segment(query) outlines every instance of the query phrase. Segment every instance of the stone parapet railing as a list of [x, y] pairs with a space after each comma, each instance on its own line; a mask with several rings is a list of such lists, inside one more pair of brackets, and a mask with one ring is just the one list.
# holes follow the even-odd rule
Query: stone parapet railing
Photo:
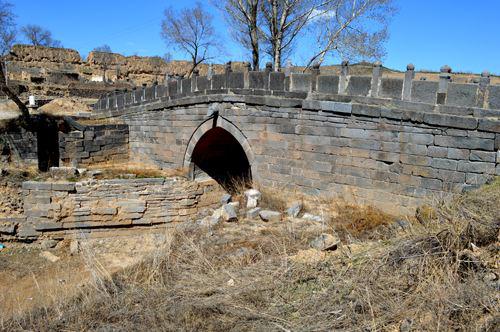
[[383, 100], [402, 101], [414, 103], [455, 107], [466, 109], [479, 109], [500, 110], [500, 85], [490, 85], [490, 74], [485, 71], [475, 83], [453, 83], [451, 68], [443, 65], [438, 81], [415, 80], [415, 67], [409, 64], [403, 78], [395, 78], [383, 77], [381, 64], [375, 64], [371, 76], [355, 76], [349, 74], [349, 64], [343, 61], [340, 75], [321, 75], [320, 66], [315, 66], [309, 73], [292, 73], [288, 75], [282, 72], [276, 72], [268, 65], [264, 71], [250, 71], [248, 66], [244, 72], [233, 72], [229, 62], [224, 74], [201, 76], [195, 71], [191, 78], [171, 80], [164, 85], [155, 84], [129, 90], [117, 90], [100, 98], [94, 106], [94, 117], [103, 117], [102, 113], [108, 110], [123, 110], [134, 106], [152, 103], [158, 101], [173, 100], [190, 96], [221, 94], [269, 95], [280, 97], [306, 99], [313, 94], [325, 95], [325, 99], [339, 97], [363, 97], [372, 100]]

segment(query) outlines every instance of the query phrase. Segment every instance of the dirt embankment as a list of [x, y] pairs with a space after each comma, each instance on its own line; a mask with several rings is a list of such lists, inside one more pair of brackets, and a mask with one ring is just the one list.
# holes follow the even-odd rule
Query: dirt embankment
[[[338, 211], [322, 221], [305, 220], [300, 218], [269, 222], [244, 219], [237, 222], [208, 226], [197, 223], [166, 232], [154, 241], [153, 251], [144, 251], [143, 258], [117, 273], [113, 264], [106, 265], [106, 259], [87, 259], [100, 256], [108, 240], [103, 240], [89, 251], [82, 250], [78, 256], [83, 266], [84, 286], [72, 287], [65, 293], [23, 308], [14, 319], [0, 322], [2, 328], [9, 330], [163, 330], [330, 331], [334, 330], [409, 331], [457, 330], [468, 331], [498, 331], [500, 324], [499, 268], [500, 180], [481, 189], [429, 207], [421, 207], [415, 217], [395, 218], [370, 208], [359, 209], [339, 206], [331, 211]], [[42, 280], [55, 280], [60, 276], [42, 273], [40, 279], [33, 277], [20, 283], [33, 291], [24, 294], [36, 294], [38, 302], [49, 287]], [[333, 249], [323, 251], [311, 248], [312, 240], [324, 232], [338, 234], [341, 244]], [[127, 253], [135, 253], [149, 245], [126, 238], [112, 256], [115, 260]], [[264, 200], [279, 206], [278, 197], [274, 196]], [[65, 259], [57, 247], [53, 252]]]

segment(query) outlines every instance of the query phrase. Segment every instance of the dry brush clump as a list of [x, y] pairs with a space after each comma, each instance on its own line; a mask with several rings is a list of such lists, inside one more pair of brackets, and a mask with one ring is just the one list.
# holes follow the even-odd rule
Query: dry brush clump
[[[296, 260], [297, 255], [311, 253], [308, 243], [317, 230], [309, 224], [286, 222], [262, 224], [245, 221], [237, 225], [227, 224], [213, 230], [213, 235], [202, 228], [190, 228], [166, 234], [164, 244], [148, 259], [135, 266], [115, 275], [110, 275], [87, 255], [90, 268], [95, 270], [93, 282], [77, 297], [4, 323], [5, 330], [121, 330], [250, 331], [329, 331], [333, 330], [364, 331], [398, 330], [403, 331], [498, 331], [500, 327], [498, 264], [499, 252], [500, 180], [481, 189], [429, 208], [432, 212], [422, 213], [405, 228], [393, 233], [392, 237], [369, 238], [364, 233], [383, 227], [390, 228], [388, 217], [369, 209], [364, 217], [353, 212], [340, 213], [323, 227], [349, 230], [352, 241], [333, 252], [321, 252], [320, 259]], [[355, 226], [345, 226], [347, 215], [366, 224], [359, 233]]]

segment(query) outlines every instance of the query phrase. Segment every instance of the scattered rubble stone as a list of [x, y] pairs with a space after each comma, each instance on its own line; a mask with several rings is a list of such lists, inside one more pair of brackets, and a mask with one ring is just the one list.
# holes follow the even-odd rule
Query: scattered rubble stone
[[222, 218], [220, 214], [217, 215], [207, 216], [198, 221], [199, 225], [207, 227], [211, 227], [219, 224], [222, 220]]
[[321, 222], [323, 222], [324, 221], [322, 217], [320, 216], [315, 215], [308, 213], [304, 213], [304, 216], [303, 214], [302, 219], [310, 221]]
[[224, 221], [229, 222], [234, 222], [238, 220], [236, 210], [234, 206], [230, 204], [226, 204], [222, 206], [221, 211], [221, 215]]
[[246, 207], [249, 208], [253, 208], [257, 207], [260, 200], [262, 196], [261, 192], [255, 189], [250, 189], [244, 192], [247, 202]]
[[10, 235], [15, 233], [16, 225], [17, 227], [17, 222], [14, 222], [13, 219], [9, 218], [0, 218], [0, 234], [8, 234]]
[[399, 329], [400, 332], [410, 332], [413, 322], [411, 319], [405, 318], [401, 323]]
[[327, 251], [332, 250], [336, 250], [340, 242], [339, 238], [335, 235], [324, 233], [323, 233], [310, 242], [310, 246], [313, 248], [320, 250]]
[[226, 193], [227, 194], [224, 194], [221, 198], [221, 203], [222, 205], [227, 204], [231, 201], [231, 195]]
[[44, 239], [40, 244], [40, 248], [43, 250], [45, 250], [53, 248], [57, 245], [59, 241], [52, 239]]
[[80, 248], [79, 243], [80, 242], [76, 240], [72, 240], [70, 243], [69, 248], [71, 256], [72, 255], [74, 255], [78, 253]]
[[246, 215], [247, 218], [250, 219], [254, 219], [258, 217], [261, 210], [261, 208], [257, 207], [247, 210]]
[[298, 201], [293, 203], [292, 204], [286, 211], [287, 215], [290, 217], [297, 218], [300, 213], [303, 207], [303, 203]]
[[238, 210], [240, 206], [240, 203], [236, 201], [237, 202], [231, 202], [227, 204], [234, 206], [233, 207], [237, 210]]
[[276, 222], [281, 220], [281, 213], [276, 211], [266, 210], [261, 210], [260, 212], [259, 210], [259, 215], [262, 220], [266, 222]]
[[79, 174], [77, 168], [73, 167], [50, 167], [50, 175], [55, 178], [66, 178], [73, 177]]
[[44, 258], [53, 263], [54, 263], [60, 260], [60, 257], [57, 256], [48, 251], [44, 251], [40, 253], [40, 256]]

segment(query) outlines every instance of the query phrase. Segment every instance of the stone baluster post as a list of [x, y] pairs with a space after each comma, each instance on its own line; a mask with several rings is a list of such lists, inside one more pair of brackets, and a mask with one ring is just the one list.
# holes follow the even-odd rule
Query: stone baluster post
[[208, 66], [207, 73], [207, 79], [210, 80], [212, 79], [213, 71], [213, 64], [210, 63]]
[[489, 71], [486, 70], [481, 73], [481, 76], [479, 80], [479, 85], [476, 105], [481, 108], [486, 108], [485, 101], [486, 92], [490, 83], [490, 75]]
[[154, 81], [153, 83], [154, 95], [154, 99], [157, 99], [158, 97], [158, 81]]
[[197, 84], [198, 79], [199, 75], [199, 69], [197, 68], [195, 69], [194, 69], [192, 74], [191, 81], [191, 92], [193, 92], [198, 91]]
[[136, 92], [137, 88], [135, 85], [132, 89], [132, 97], [131, 99], [133, 104], [135, 104], [137, 102], [136, 97]]
[[346, 94], [348, 80], [349, 70], [349, 66], [348, 68], [349, 62], [345, 60], [341, 62], [341, 71], [339, 81], [339, 94]]
[[320, 64], [318, 63], [314, 63], [311, 70], [311, 82], [310, 91], [312, 92], [316, 92], [317, 90], [317, 78], [320, 74]]
[[370, 96], [375, 98], [379, 96], [379, 87], [380, 83], [382, 66], [380, 62], [378, 61], [373, 64], [372, 75], [370, 95]]
[[284, 68], [285, 77], [289, 77], [291, 75], [292, 69], [292, 64], [290, 59], [289, 58], [286, 62], [285, 69]]
[[266, 80], [264, 84], [264, 89], [267, 90], [269, 89], [270, 83], [270, 74], [273, 70], [273, 65], [271, 62], [267, 62], [265, 66], [265, 71], [264, 69], [265, 75], [265, 80]]
[[250, 84], [249, 83], [249, 73], [251, 70], [251, 66], [250, 62], [245, 62], [244, 67], [244, 88], [247, 89], [248, 89]]
[[111, 107], [110, 102], [110, 95], [108, 92], [106, 95], [106, 109], [109, 109]]
[[182, 86], [181, 86], [182, 81], [182, 77], [178, 75], [175, 75], [174, 79], [176, 80], [177, 84], [177, 94], [180, 94], [182, 91]]
[[123, 96], [124, 101], [124, 105], [128, 105], [126, 96], [128, 92], [128, 89], [124, 89], [123, 91], [124, 97]]
[[118, 108], [118, 95], [119, 91], [120, 90], [116, 89], [114, 91], [114, 107], [117, 108]]
[[147, 84], [145, 83], [143, 83], [142, 86], [142, 93], [141, 100], [144, 101], [146, 100], [146, 88]]
[[229, 61], [226, 63], [225, 70], [225, 88], [229, 88], [230, 76], [230, 75], [232, 71], [232, 63], [233, 62]]
[[448, 89], [448, 85], [451, 80], [451, 74], [452, 70], [448, 65], [443, 66], [440, 70], [439, 81], [437, 99], [437, 104], [444, 104], [446, 100], [446, 94]]
[[414, 65], [410, 63], [410, 64], [407, 65], [407, 69], [405, 73], [403, 85], [403, 92], [402, 99], [406, 101], [410, 101], [411, 99], [412, 82], [413, 82], [415, 75], [415, 69]]

